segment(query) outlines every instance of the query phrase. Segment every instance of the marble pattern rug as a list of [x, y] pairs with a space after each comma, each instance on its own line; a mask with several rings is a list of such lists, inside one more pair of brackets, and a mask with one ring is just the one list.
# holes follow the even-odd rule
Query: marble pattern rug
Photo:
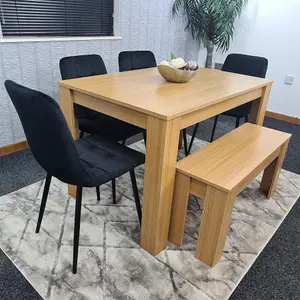
[[[95, 189], [84, 189], [83, 197], [82, 220], [78, 268], [78, 274], [73, 275], [71, 271], [72, 256], [74, 200], [67, 195], [67, 186], [57, 180], [53, 180], [40, 234], [34, 234], [43, 187], [43, 182], [36, 183], [0, 198], [0, 246], [28, 280], [44, 299], [58, 300], [63, 299], [70, 300], [97, 299], [113, 300], [117, 299], [156, 300], [223, 300], [228, 299], [231, 294], [282, 222], [300, 195], [300, 176], [283, 170], [280, 176], [279, 184], [272, 200], [267, 200], [258, 188], [260, 176], [239, 195], [236, 201], [223, 257], [215, 267], [211, 268], [196, 259], [194, 255], [203, 206], [203, 202], [195, 197], [190, 197], [183, 247], [180, 249], [170, 244], [165, 251], [161, 252], [157, 257], [153, 257], [139, 247], [139, 236], [140, 230], [134, 203], [129, 176], [125, 175], [117, 180], [117, 205], [112, 204], [111, 188], [109, 184], [101, 186], [101, 202], [97, 204]], [[142, 198], [144, 167], [136, 169], [139, 190]], [[138, 142], [131, 147], [144, 152], [143, 142]], [[205, 142], [197, 140], [193, 150], [206, 146]]]

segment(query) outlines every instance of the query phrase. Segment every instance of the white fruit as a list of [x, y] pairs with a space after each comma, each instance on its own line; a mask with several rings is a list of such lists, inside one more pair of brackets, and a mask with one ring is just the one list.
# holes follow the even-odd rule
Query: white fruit
[[161, 65], [170, 66], [170, 63], [167, 61], [163, 61], [159, 64]]
[[182, 68], [186, 66], [186, 61], [185, 63], [184, 59], [179, 57], [180, 58], [172, 59], [170, 65], [177, 69], [178, 69]]

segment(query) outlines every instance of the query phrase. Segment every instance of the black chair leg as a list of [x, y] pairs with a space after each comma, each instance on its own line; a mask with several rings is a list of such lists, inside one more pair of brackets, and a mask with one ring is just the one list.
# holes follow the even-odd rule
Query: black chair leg
[[198, 130], [199, 124], [200, 123], [197, 123], [194, 128], [192, 136], [188, 150], [188, 155], [190, 154], [193, 144], [194, 140]]
[[84, 132], [82, 131], [81, 130], [79, 138], [83, 138], [84, 136]]
[[76, 197], [75, 216], [74, 232], [73, 251], [73, 274], [76, 274], [77, 272], [78, 251], [79, 247], [80, 228], [81, 214], [82, 193], [82, 187], [77, 187]]
[[126, 144], [126, 140], [128, 139], [125, 139], [122, 141], [122, 145], [125, 145]]
[[146, 147], [147, 141], [147, 134], [145, 129], [143, 132], [143, 137], [145, 145]]
[[218, 114], [217, 116], [215, 116], [213, 128], [210, 142], [213, 142], [214, 138], [214, 136], [216, 129], [217, 124], [219, 116]]
[[113, 179], [112, 182], [112, 192], [113, 200], [113, 204], [116, 204], [116, 179]]
[[132, 186], [135, 202], [137, 212], [139, 220], [140, 225], [141, 225], [142, 217], [142, 211], [139, 197], [138, 190], [137, 186], [135, 173], [133, 169], [132, 171], [131, 169], [130, 174], [132, 185]]
[[183, 129], [183, 136], [184, 146], [185, 156], [188, 156], [188, 149], [187, 138], [187, 134], [186, 129]]
[[100, 201], [100, 187], [96, 187], [97, 201]]
[[236, 123], [235, 128], [238, 128], [240, 123], [240, 118], [236, 118]]
[[245, 118], [245, 123], [249, 122], [248, 121], [248, 115], [246, 115]]
[[49, 189], [51, 182], [52, 175], [47, 174], [45, 182], [43, 194], [40, 208], [37, 225], [36, 229], [36, 233], [39, 233], [40, 228], [44, 213], [47, 200]]

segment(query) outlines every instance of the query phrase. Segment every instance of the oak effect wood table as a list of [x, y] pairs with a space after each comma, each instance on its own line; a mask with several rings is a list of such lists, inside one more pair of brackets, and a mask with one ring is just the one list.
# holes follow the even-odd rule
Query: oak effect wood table
[[[147, 69], [60, 81], [60, 104], [74, 139], [79, 139], [78, 125], [74, 115], [74, 103], [81, 105], [143, 128], [147, 130], [147, 141], [144, 186], [143, 216], [140, 243], [141, 247], [151, 254], [156, 255], [166, 247], [168, 237], [177, 155], [180, 131], [190, 126], [248, 102], [253, 101], [249, 122], [261, 125], [262, 126], [272, 84], [270, 80], [207, 69], [200, 69], [196, 75], [190, 82], [183, 84], [166, 83], [155, 68]], [[76, 188], [69, 185], [69, 195], [75, 196]]]

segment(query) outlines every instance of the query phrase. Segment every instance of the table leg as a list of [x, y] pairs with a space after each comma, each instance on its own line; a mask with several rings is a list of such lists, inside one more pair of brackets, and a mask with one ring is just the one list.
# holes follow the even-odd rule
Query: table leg
[[181, 129], [180, 134], [178, 148], [179, 150], [182, 149], [183, 145], [183, 132]]
[[[68, 125], [72, 135], [74, 139], [75, 140], [79, 138], [79, 132], [77, 120], [76, 120], [74, 112], [74, 105], [72, 91], [67, 88], [63, 87], [60, 87], [60, 105]], [[76, 187], [71, 185], [68, 185], [68, 191], [69, 195], [75, 198], [76, 198]]]
[[281, 146], [280, 153], [278, 157], [265, 169], [261, 183], [260, 188], [262, 191], [266, 193], [267, 197], [269, 200], [273, 196], [278, 180], [280, 174], [284, 159], [285, 159], [286, 153], [288, 147], [289, 141], [288, 141], [283, 145]]
[[204, 207], [201, 222], [199, 235], [195, 257], [210, 266], [214, 266], [222, 256], [227, 234], [231, 219], [231, 216], [235, 200], [235, 197], [226, 192], [222, 191], [208, 185], [204, 202]]
[[145, 169], [144, 190], [143, 213], [140, 246], [153, 255], [157, 255], [166, 247], [167, 243], [169, 228], [172, 200], [176, 166], [181, 119], [176, 119], [168, 121], [149, 116], [147, 120], [147, 138], [146, 161]]
[[175, 183], [173, 199], [172, 206], [171, 214], [170, 223], [169, 237], [168, 238], [170, 242], [181, 248], [183, 240], [184, 232], [187, 209], [190, 191], [190, 177], [181, 173], [177, 172], [175, 176]]
[[252, 101], [252, 105], [251, 109], [249, 122], [260, 125], [262, 126], [264, 121], [266, 110], [269, 98], [272, 85], [271, 83], [264, 88], [263, 93], [261, 98], [256, 100]]

